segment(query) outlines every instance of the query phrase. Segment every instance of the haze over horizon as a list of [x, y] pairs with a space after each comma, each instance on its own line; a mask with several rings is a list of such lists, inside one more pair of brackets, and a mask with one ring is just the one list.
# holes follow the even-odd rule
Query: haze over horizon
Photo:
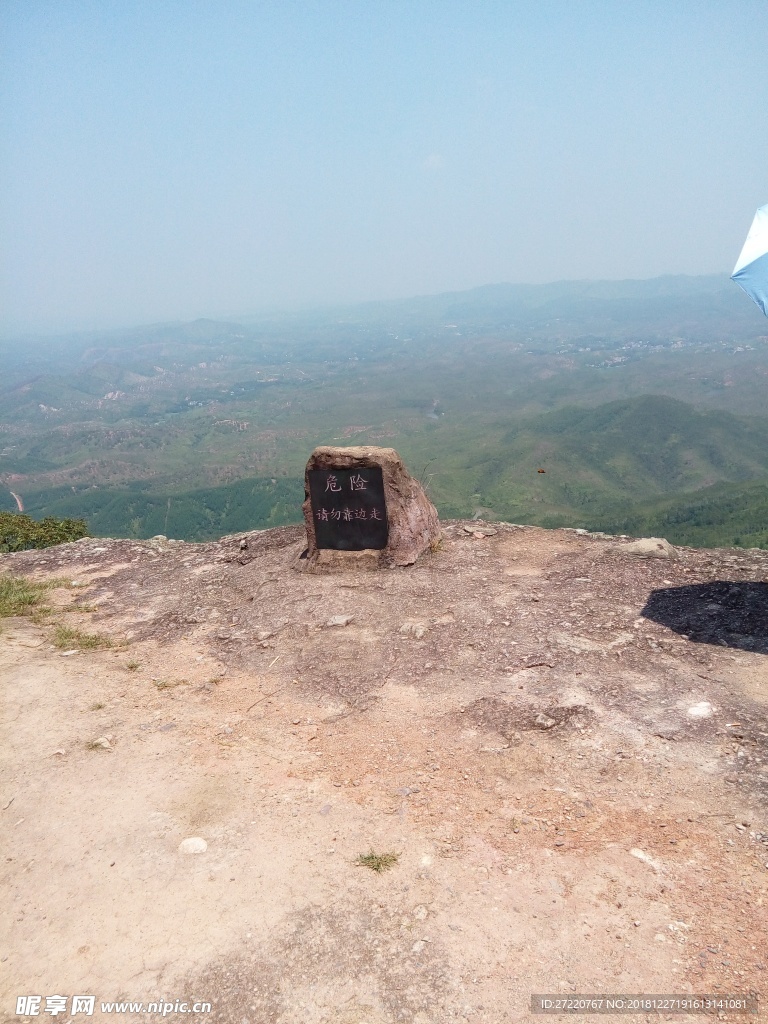
[[730, 273], [757, 206], [768, 201], [768, 85], [762, 41], [768, 31], [768, 7], [757, 0], [612, 5], [590, 0], [574, 5], [555, 0], [538, 4], [430, 2], [185, 2], [119, 4], [113, 0], [11, 1], [0, 9], [2, 47], [0, 140], [7, 155], [0, 176], [2, 333], [98, 328], [442, 293], [499, 282], [648, 278], [669, 274]]

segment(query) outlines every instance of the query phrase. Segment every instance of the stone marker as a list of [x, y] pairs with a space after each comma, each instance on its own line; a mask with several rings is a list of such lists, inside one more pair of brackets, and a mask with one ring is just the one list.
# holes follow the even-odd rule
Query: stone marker
[[408, 472], [395, 449], [368, 446], [346, 447], [322, 446], [314, 450], [307, 464], [305, 475], [305, 499], [303, 506], [307, 535], [307, 549], [297, 564], [298, 569], [343, 568], [353, 564], [369, 564], [373, 567], [409, 566], [425, 551], [436, 546], [441, 538], [437, 513], [421, 486]]

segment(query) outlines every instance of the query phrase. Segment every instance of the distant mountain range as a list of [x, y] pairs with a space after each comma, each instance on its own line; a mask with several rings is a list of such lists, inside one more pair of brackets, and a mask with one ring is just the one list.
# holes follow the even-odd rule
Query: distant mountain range
[[494, 285], [458, 293], [245, 319], [240, 323], [206, 320], [0, 344], [0, 508], [15, 509], [14, 491], [32, 514], [86, 516], [95, 532], [142, 537], [161, 532], [192, 539], [299, 520], [303, 465], [316, 443], [394, 445], [429, 486], [441, 514], [460, 517], [477, 514], [514, 521], [630, 532], [664, 531], [671, 541], [711, 544], [765, 544], [768, 473], [768, 322], [726, 276], [631, 281], [563, 282], [545, 285]]

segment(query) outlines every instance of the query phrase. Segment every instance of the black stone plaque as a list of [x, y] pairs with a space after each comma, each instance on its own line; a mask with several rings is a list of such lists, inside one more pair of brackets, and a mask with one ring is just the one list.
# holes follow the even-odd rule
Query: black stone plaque
[[311, 507], [317, 548], [344, 550], [383, 549], [388, 543], [388, 527], [382, 469], [378, 466], [355, 469], [308, 470]]

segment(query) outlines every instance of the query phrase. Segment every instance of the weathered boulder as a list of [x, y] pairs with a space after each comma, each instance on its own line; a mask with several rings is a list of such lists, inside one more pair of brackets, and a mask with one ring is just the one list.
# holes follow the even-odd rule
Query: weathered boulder
[[440, 539], [440, 526], [436, 510], [420, 485], [408, 472], [395, 449], [369, 446], [345, 447], [322, 446], [315, 449], [308, 460], [305, 475], [305, 499], [303, 506], [307, 537], [307, 550], [297, 564], [299, 568], [313, 569], [369, 566], [375, 568], [411, 565], [424, 552], [437, 546]]
[[612, 549], [620, 553], [632, 555], [636, 557], [649, 558], [674, 559], [678, 558], [677, 551], [665, 538], [643, 538], [626, 544], [619, 545]]

